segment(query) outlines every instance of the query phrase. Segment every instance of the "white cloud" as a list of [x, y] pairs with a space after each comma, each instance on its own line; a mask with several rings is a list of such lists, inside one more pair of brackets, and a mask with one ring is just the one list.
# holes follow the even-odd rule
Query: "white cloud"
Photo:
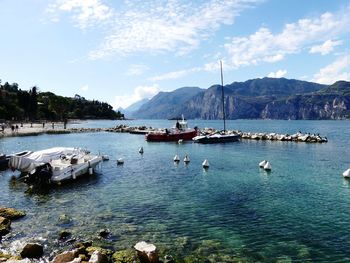
[[[298, 53], [308, 46], [345, 33], [350, 31], [349, 22], [350, 24], [350, 16], [345, 12], [335, 14], [329, 13], [323, 13], [320, 17], [311, 19], [312, 18], [301, 19], [294, 23], [286, 24], [281, 32], [277, 34], [273, 34], [268, 28], [263, 27], [251, 35], [244, 37], [233, 37], [230, 42], [224, 45], [228, 55], [228, 66], [231, 68], [238, 68], [242, 66], [257, 65], [263, 62], [273, 63], [284, 59], [286, 55]], [[328, 42], [326, 41], [323, 48], [323, 52], [331, 52], [334, 46], [341, 44], [340, 40]]]
[[131, 95], [129, 95], [115, 96], [115, 101], [114, 108], [116, 108], [116, 109], [120, 107], [125, 108], [136, 102], [146, 98], [151, 98], [159, 92], [159, 88], [157, 84], [156, 84], [152, 86], [140, 86], [136, 87]]
[[148, 80], [155, 82], [155, 81], [159, 81], [173, 79], [178, 79], [186, 76], [192, 73], [201, 71], [202, 69], [198, 67], [194, 67], [189, 69], [184, 70], [174, 71], [159, 75], [149, 78]]
[[145, 65], [139, 64], [134, 64], [130, 66], [126, 74], [129, 76], [136, 76], [141, 75], [148, 70], [149, 70], [149, 67]]
[[103, 22], [109, 22], [113, 16], [113, 12], [112, 8], [108, 7], [107, 5], [103, 4], [101, 0], [57, 0], [47, 8], [47, 13], [51, 15], [51, 21], [55, 22], [59, 22], [59, 13], [64, 12], [71, 13], [73, 16], [73, 20], [76, 26], [82, 29], [84, 29], [90, 26], [94, 26]]
[[268, 77], [273, 78], [279, 78], [283, 77], [287, 74], [287, 70], [279, 70], [275, 72], [270, 72], [268, 75]]
[[103, 4], [101, 0], [56, 0], [56, 2], [49, 7], [49, 12], [57, 19], [59, 12], [65, 12], [73, 15], [73, 19], [77, 26], [83, 29], [104, 22], [109, 23], [109, 32], [105, 37], [100, 46], [96, 49], [90, 52], [89, 57], [92, 59], [98, 59], [117, 54], [122, 55], [138, 52], [174, 52], [179, 55], [185, 54], [198, 47], [202, 41], [209, 37], [223, 25], [230, 25], [234, 23], [234, 19], [244, 10], [254, 6], [263, 0], [227, 0], [223, 1], [213, 0], [205, 1], [201, 3], [194, 1], [175, 0], [165, 1], [151, 0], [147, 1], [137, 0], [129, 1], [127, 0], [119, 4], [118, 9]]
[[323, 43], [324, 44], [312, 46], [310, 49], [309, 53], [319, 53], [322, 55], [326, 55], [330, 53], [335, 49], [333, 48], [342, 44], [342, 41], [339, 40], [337, 41], [328, 40]]
[[79, 89], [82, 91], [86, 91], [90, 88], [89, 87], [88, 85], [84, 85]]
[[[331, 52], [335, 46], [341, 45], [342, 41], [338, 41], [326, 40], [330, 38], [339, 38], [339, 36], [350, 31], [350, 16], [347, 15], [350, 8], [346, 8], [343, 12], [333, 13], [325, 13], [315, 18], [309, 18], [301, 19], [294, 23], [286, 24], [281, 32], [277, 34], [273, 34], [268, 28], [262, 27], [254, 33], [245, 37], [236, 37], [230, 38], [230, 42], [224, 45], [227, 54], [220, 54], [224, 63], [224, 70], [230, 70], [245, 66], [258, 65], [262, 63], [274, 63], [285, 59], [287, 55], [299, 53], [305, 49], [309, 49], [310, 45], [314, 45], [323, 42], [320, 46], [319, 51], [324, 53]], [[149, 80], [157, 81], [167, 79], [173, 79], [183, 77], [191, 73], [201, 71], [215, 71], [219, 70], [219, 64], [216, 60], [215, 62], [209, 62], [200, 67], [196, 67], [195, 70], [190, 69], [184, 70], [180, 70], [167, 73], [152, 78]], [[273, 73], [281, 75], [284, 71]], [[316, 47], [314, 51], [318, 50]], [[215, 60], [219, 58], [214, 57]]]
[[350, 55], [349, 55], [337, 58], [334, 62], [319, 70], [319, 72], [315, 74], [312, 80], [313, 81], [318, 83], [327, 84], [331, 84], [339, 80], [350, 80]]

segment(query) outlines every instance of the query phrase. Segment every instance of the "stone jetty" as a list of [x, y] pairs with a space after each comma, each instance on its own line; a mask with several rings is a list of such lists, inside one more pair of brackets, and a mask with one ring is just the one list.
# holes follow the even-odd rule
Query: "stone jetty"
[[[32, 129], [28, 128], [22, 130], [20, 129], [14, 133], [0, 133], [0, 137], [17, 136], [30, 136], [44, 134], [58, 134], [81, 133], [109, 132], [138, 134], [143, 135], [149, 132], [165, 132], [166, 128], [156, 128], [144, 126], [129, 126], [121, 124], [114, 127], [108, 128], [68, 128], [66, 129], [57, 127], [56, 129], [42, 129], [37, 127]], [[300, 131], [293, 134], [282, 134], [270, 132], [247, 132], [235, 130], [227, 130], [227, 133], [232, 134], [239, 134], [243, 140], [258, 140], [281, 141], [299, 142], [314, 143], [323, 143], [328, 142], [328, 138], [314, 133], [300, 132]], [[221, 131], [211, 128], [204, 128], [200, 130], [202, 135], [208, 135], [214, 133], [220, 132]]]

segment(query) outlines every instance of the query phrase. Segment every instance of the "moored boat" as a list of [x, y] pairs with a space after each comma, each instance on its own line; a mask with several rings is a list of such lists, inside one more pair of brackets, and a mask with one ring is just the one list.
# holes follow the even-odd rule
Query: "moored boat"
[[59, 183], [68, 180], [77, 178], [88, 173], [92, 173], [94, 168], [102, 161], [102, 157], [100, 156], [91, 155], [88, 151], [77, 148], [54, 147], [56, 148], [52, 148], [35, 152], [25, 156], [12, 156], [9, 161], [9, 167], [13, 170], [18, 170], [26, 177], [26, 181], [32, 183]]
[[193, 138], [193, 141], [199, 143], [207, 144], [212, 143], [221, 143], [236, 142], [240, 140], [241, 139], [241, 135], [236, 133], [228, 133], [226, 130], [225, 108], [224, 92], [223, 79], [222, 66], [222, 62], [220, 61], [221, 76], [221, 80], [222, 100], [222, 110], [223, 116], [224, 130], [218, 133], [214, 133], [206, 135], [200, 135]]
[[240, 140], [241, 136], [238, 134], [233, 134], [221, 133], [223, 134], [217, 133], [213, 133], [215, 134], [204, 135], [200, 135], [193, 138], [193, 141], [199, 143], [207, 144], [214, 143], [218, 143], [235, 142]]
[[25, 156], [31, 153], [30, 151], [23, 151], [21, 152], [20, 152], [8, 155], [4, 154], [1, 154], [0, 152], [0, 171], [3, 170], [5, 170], [9, 168], [8, 165], [9, 161], [12, 155], [13, 156]]
[[147, 134], [146, 135], [145, 137], [147, 141], [165, 142], [174, 141], [178, 142], [180, 140], [191, 140], [196, 136], [198, 135], [198, 131], [196, 127], [194, 128], [189, 128], [187, 123], [184, 119], [183, 116], [181, 121], [177, 121], [175, 126], [171, 129], [167, 129], [164, 131], [151, 132]]

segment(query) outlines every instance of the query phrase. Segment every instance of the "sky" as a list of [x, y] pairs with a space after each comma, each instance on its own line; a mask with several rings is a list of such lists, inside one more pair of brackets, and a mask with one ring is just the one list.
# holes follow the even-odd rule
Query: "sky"
[[142, 99], [152, 97], [160, 91], [171, 91], [181, 87], [194, 87], [207, 88], [220, 82], [220, 59], [223, 63], [224, 84], [256, 78], [269, 77], [297, 79], [326, 84], [331, 84], [338, 80], [350, 80], [350, 0], [199, 0], [195, 1], [183, 0], [32, 0], [0, 0], [0, 78], [2, 82], [17, 83], [24, 91], [36, 85], [40, 91], [50, 91], [59, 95], [73, 97], [76, 93], [88, 99], [95, 99], [109, 103], [116, 109], [120, 107], [124, 108]]

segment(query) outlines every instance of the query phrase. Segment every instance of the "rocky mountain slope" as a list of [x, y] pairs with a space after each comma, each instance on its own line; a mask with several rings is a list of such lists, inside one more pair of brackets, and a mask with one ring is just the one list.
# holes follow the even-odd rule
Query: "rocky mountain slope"
[[[255, 79], [244, 82], [236, 82], [225, 86], [225, 110], [227, 119], [255, 119], [259, 118], [280, 119], [337, 119], [350, 118], [350, 82], [340, 81], [328, 86], [315, 83], [297, 80], [291, 80], [283, 78], [264, 78], [262, 79]], [[206, 89], [202, 90], [198, 88], [184, 88], [176, 90], [172, 92], [164, 92], [160, 93], [140, 108], [134, 115], [139, 118], [171, 118], [179, 116], [183, 113], [186, 118], [217, 119], [222, 118], [221, 88], [218, 84]]]

